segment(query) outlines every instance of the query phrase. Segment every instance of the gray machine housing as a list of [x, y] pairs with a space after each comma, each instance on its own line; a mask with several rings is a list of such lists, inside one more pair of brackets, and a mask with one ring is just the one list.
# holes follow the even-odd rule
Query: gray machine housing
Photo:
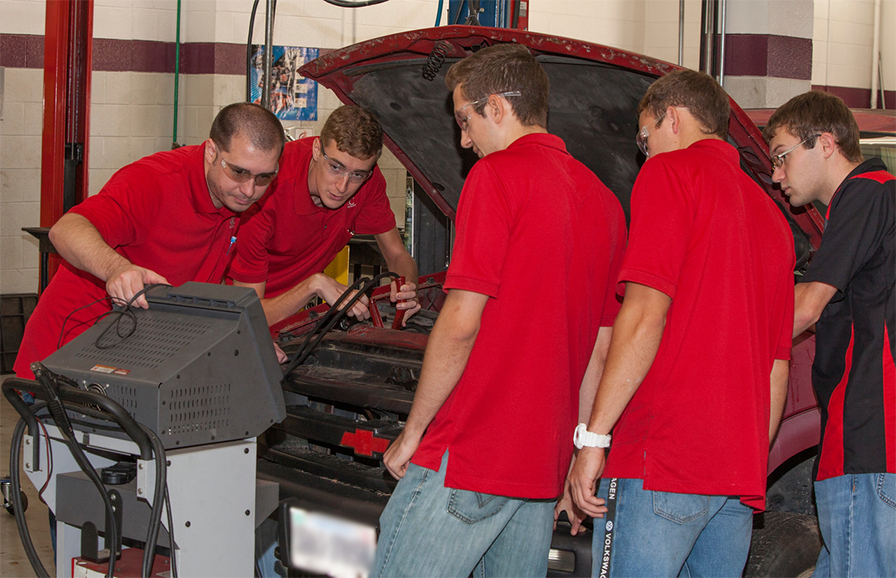
[[[157, 433], [166, 449], [237, 440], [258, 435], [287, 415], [280, 382], [282, 375], [261, 304], [254, 290], [248, 288], [190, 282], [177, 287], [156, 287], [146, 293], [149, 309], [133, 309], [133, 316], [112, 313], [43, 361], [45, 367], [78, 383], [79, 387], [104, 394], [118, 403], [137, 421]], [[80, 419], [76, 429], [116, 436], [115, 432], [97, 422]]]

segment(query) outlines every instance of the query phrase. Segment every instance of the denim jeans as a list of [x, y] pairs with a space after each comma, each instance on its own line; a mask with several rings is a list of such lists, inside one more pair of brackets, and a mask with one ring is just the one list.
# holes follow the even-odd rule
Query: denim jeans
[[545, 576], [552, 533], [554, 500], [532, 500], [512, 498], [444, 487], [447, 451], [437, 472], [411, 464], [404, 478], [400, 481], [380, 519], [380, 534], [372, 576], [398, 576], [419, 577], [442, 576], [506, 577]]
[[595, 519], [595, 531], [592, 549], [592, 577], [670, 577], [725, 576], [740, 577], [747, 561], [752, 531], [752, 510], [736, 497], [686, 494], [644, 490], [642, 479], [602, 479], [598, 495], [607, 501], [608, 511], [604, 519]]
[[823, 544], [813, 577], [896, 577], [896, 474], [850, 474], [814, 482], [819, 523]]

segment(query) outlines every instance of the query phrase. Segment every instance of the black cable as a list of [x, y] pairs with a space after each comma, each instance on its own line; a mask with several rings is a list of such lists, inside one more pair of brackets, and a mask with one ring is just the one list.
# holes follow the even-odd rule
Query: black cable
[[[161, 524], [162, 509], [167, 497], [167, 466], [165, 450], [159, 437], [151, 429], [140, 423], [141, 429], [148, 435], [153, 447], [156, 466], [151, 512], [147, 532], [146, 542], [144, 546], [144, 553], [142, 571], [142, 576], [149, 577], [152, 571], [159, 531]], [[174, 556], [173, 549], [169, 555]]]
[[[163, 286], [172, 287], [168, 284], [151, 284], [145, 286], [128, 300], [124, 305], [122, 311], [114, 311], [108, 312], [103, 315], [117, 315], [116, 320], [104, 329], [94, 342], [94, 346], [100, 350], [108, 349], [121, 343], [132, 335], [136, 331], [137, 325], [137, 318], [133, 311], [133, 303], [140, 297], [152, 289]], [[103, 339], [114, 326], [119, 340], [114, 340], [107, 344], [102, 344]], [[123, 318], [131, 319], [132, 324], [124, 335], [121, 331], [121, 322]]]
[[[284, 378], [299, 365], [304, 362], [331, 329], [346, 316], [353, 306], [370, 290], [378, 286], [380, 280], [386, 277], [399, 278], [395, 272], [387, 271], [374, 277], [355, 293], [344, 307], [338, 308], [348, 295], [357, 288], [364, 278], [359, 279], [341, 295], [306, 337], [305, 341], [284, 371]], [[312, 340], [313, 334], [317, 334], [316, 338]]]
[[45, 372], [39, 367], [35, 367], [35, 376], [43, 388], [47, 399], [47, 406], [56, 423], [57, 427], [64, 437], [63, 441], [82, 471], [94, 485], [97, 489], [103, 502], [109, 527], [105, 527], [106, 545], [110, 553], [106, 578], [113, 578], [118, 548], [121, 541], [120, 530], [115, 522], [114, 511], [111, 501], [97, 472], [87, 458], [79, 444], [74, 438], [74, 433], [67, 415], [58, 394], [55, 384]]
[[[105, 301], [108, 297], [102, 297], [104, 298], [97, 299], [70, 312], [63, 320], [59, 337], [57, 341], [57, 349], [62, 348], [62, 341], [65, 334], [65, 326], [71, 316], [80, 311], [98, 303]], [[109, 314], [109, 310], [97, 316], [92, 319], [78, 323], [80, 324], [92, 324]], [[119, 298], [109, 297], [114, 301]]]
[[[311, 331], [306, 336], [301, 346], [296, 352], [284, 371], [284, 376], [286, 375], [301, 363], [309, 355], [305, 353], [314, 336], [324, 328], [337, 314], [340, 306], [350, 293], [360, 287], [365, 278], [359, 278], [348, 288], [342, 294], [335, 302], [331, 304], [328, 310], [315, 325]], [[315, 343], [310, 346], [311, 351], [318, 344]]]
[[12, 504], [17, 527], [22, 544], [33, 570], [38, 578], [51, 578], [40, 559], [30, 535], [24, 513], [24, 509], [21, 498], [21, 488], [19, 454], [18, 450], [22, 445], [26, 424], [25, 420], [20, 418], [15, 427], [12, 437], [10, 457], [10, 472], [11, 494], [9, 498]]

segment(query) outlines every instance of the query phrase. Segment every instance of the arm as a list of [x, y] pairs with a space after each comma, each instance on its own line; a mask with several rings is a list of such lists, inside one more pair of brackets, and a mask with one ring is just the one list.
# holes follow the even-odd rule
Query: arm
[[[578, 421], [583, 423], [589, 420], [594, 400], [605, 365], [610, 342], [612, 337], [613, 327], [600, 327], [593, 350], [580, 388]], [[571, 526], [571, 536], [579, 533], [585, 514], [573, 502], [568, 478], [564, 484], [563, 494], [555, 507], [555, 519], [554, 530], [560, 513], [565, 510]], [[575, 464], [576, 456], [574, 453], [570, 467], [570, 472]]]
[[404, 429], [397, 439], [390, 445], [384, 455], [384, 462], [387, 468], [396, 479], [403, 477], [427, 427], [454, 389], [464, 371], [477, 336], [483, 311], [489, 297], [483, 294], [455, 289], [451, 289], [448, 294], [428, 341], [419, 382], [412, 407]]
[[[271, 298], [264, 298], [267, 283], [247, 283], [233, 280], [234, 285], [253, 288], [259, 296], [269, 327], [296, 313], [308, 304], [312, 297], [317, 296], [329, 303], [334, 303], [347, 287], [327, 276], [322, 273], [315, 273], [283, 293]], [[349, 314], [361, 320], [369, 318], [368, 301], [367, 296], [363, 296], [351, 309]]]
[[420, 310], [420, 306], [416, 301], [416, 283], [419, 275], [416, 263], [405, 248], [397, 229], [393, 227], [390, 231], [374, 236], [380, 250], [387, 264], [388, 269], [405, 277], [406, 283], [398, 289], [393, 282], [390, 296], [391, 302], [398, 302], [396, 306], [398, 309], [405, 310], [404, 323], [413, 314]]
[[[118, 306], [128, 301], [146, 285], [158, 283], [167, 284], [167, 280], [153, 271], [133, 264], [107, 244], [97, 229], [86, 217], [73, 213], [67, 213], [50, 229], [49, 238], [61, 256], [73, 266], [89, 273], [106, 282], [106, 290]], [[148, 304], [142, 295], [133, 304], [146, 309]]]
[[787, 395], [790, 364], [789, 360], [783, 360], [775, 359], [770, 378], [770, 413], [769, 436], [769, 445], [771, 446], [777, 432], [783, 413]]
[[824, 309], [837, 292], [836, 288], [825, 283], [817, 282], [808, 282], [795, 285], [795, 315], [793, 337], [795, 338], [815, 324], [820, 317]]
[[[587, 431], [607, 435], [614, 426], [650, 369], [659, 347], [665, 326], [666, 315], [671, 304], [671, 297], [648, 286], [630, 282], [626, 284], [626, 292], [622, 307], [614, 325], [612, 338], [605, 367], [599, 384]], [[569, 477], [572, 494], [576, 504], [587, 514], [597, 516], [602, 514], [602, 502], [595, 497], [596, 482], [603, 472], [605, 456], [605, 450], [601, 448], [582, 448], [578, 453], [576, 461]]]

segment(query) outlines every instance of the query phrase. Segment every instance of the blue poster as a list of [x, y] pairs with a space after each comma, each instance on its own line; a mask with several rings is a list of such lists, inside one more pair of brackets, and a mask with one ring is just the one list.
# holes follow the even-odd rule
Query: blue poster
[[[270, 84], [271, 97], [270, 106], [273, 113], [282, 120], [317, 121], [317, 83], [298, 74], [297, 70], [307, 62], [318, 57], [320, 49], [310, 48], [275, 46], [271, 48], [273, 53], [272, 68], [272, 78]], [[264, 45], [253, 45], [253, 53], [251, 70], [252, 102], [261, 103], [261, 91], [264, 84], [261, 79], [264, 77], [263, 64]]]

